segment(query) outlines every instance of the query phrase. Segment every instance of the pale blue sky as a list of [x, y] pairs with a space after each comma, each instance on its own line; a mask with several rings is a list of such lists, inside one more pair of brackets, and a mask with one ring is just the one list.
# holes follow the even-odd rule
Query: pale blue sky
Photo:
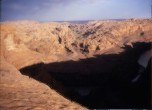
[[118, 19], [139, 18], [150, 18], [151, 11], [150, 13], [151, 0], [2, 0], [1, 3], [1, 21], [20, 20], [28, 20], [49, 21], [64, 21], [87, 20], [91, 20], [110, 19]]

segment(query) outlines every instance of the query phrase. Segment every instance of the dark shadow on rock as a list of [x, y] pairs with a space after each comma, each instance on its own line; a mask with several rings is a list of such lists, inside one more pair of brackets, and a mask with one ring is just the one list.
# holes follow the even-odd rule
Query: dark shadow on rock
[[[102, 108], [150, 108], [151, 87], [150, 83], [151, 79], [151, 69], [145, 71], [136, 83], [131, 83], [132, 78], [138, 75], [139, 65], [137, 61], [140, 55], [147, 50], [151, 49], [151, 43], [138, 42], [133, 44], [133, 48], [129, 46], [123, 47], [124, 51], [118, 54], [105, 54], [96, 56], [93, 58], [82, 59], [78, 61], [74, 61], [56, 62], [48, 64], [44, 64], [42, 63], [26, 67], [20, 70], [20, 72], [46, 84], [68, 99], [75, 101], [89, 108], [97, 108], [95, 109]], [[84, 91], [89, 89], [89, 94], [85, 96], [80, 95], [78, 91]]]

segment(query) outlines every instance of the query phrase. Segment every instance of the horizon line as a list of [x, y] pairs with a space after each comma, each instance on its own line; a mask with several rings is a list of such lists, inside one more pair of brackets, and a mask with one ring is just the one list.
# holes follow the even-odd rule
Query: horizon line
[[40, 20], [28, 19], [24, 19], [12, 20], [8, 20], [0, 21], [0, 23], [6, 22], [10, 22], [21, 21], [31, 21], [44, 22], [79, 22], [83, 21], [81, 22], [85, 21], [83, 22], [88, 21], [102, 21], [111, 20], [109, 21], [114, 20], [125, 20], [138, 19], [152, 19], [152, 18], [113, 18], [115, 19], [111, 18], [107, 18], [109, 19], [95, 19], [81, 20], [52, 20], [48, 21], [50, 20], [47, 20], [43, 21], [45, 20]]

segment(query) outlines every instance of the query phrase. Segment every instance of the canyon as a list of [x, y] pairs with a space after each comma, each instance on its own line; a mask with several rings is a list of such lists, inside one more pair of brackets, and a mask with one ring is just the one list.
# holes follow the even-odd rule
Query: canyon
[[[129, 19], [120, 21], [113, 20], [97, 21], [91, 21], [83, 23], [57, 22], [45, 22], [43, 23], [35, 21], [20, 21], [4, 22], [0, 24], [1, 28], [1, 34], [0, 55], [1, 61], [0, 66], [0, 108], [4, 110], [6, 109], [17, 110], [29, 109], [42, 110], [48, 110], [52, 109], [56, 110], [61, 109], [87, 109], [94, 108], [98, 109], [103, 108], [150, 108], [151, 104], [150, 100], [151, 96], [151, 68], [149, 71], [150, 60], [147, 60], [147, 65], [143, 70], [138, 80], [133, 83], [132, 80], [139, 75], [139, 70], [142, 68], [138, 61], [143, 53], [147, 51], [151, 52], [152, 34], [152, 19]], [[150, 58], [151, 60], [151, 53]]]

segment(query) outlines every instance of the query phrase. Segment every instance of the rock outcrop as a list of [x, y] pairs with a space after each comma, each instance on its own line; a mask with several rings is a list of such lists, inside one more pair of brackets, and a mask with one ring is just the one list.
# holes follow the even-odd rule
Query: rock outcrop
[[14, 67], [5, 61], [1, 59], [0, 66], [1, 64], [0, 73], [0, 109], [5, 110], [26, 110], [30, 109], [37, 110], [47, 110], [54, 109], [52, 110], [67, 109], [74, 109], [76, 110], [85, 109], [85, 108], [74, 102], [72, 102], [68, 100], [46, 85], [35, 80], [27, 76], [25, 76], [21, 75], [19, 71]]

